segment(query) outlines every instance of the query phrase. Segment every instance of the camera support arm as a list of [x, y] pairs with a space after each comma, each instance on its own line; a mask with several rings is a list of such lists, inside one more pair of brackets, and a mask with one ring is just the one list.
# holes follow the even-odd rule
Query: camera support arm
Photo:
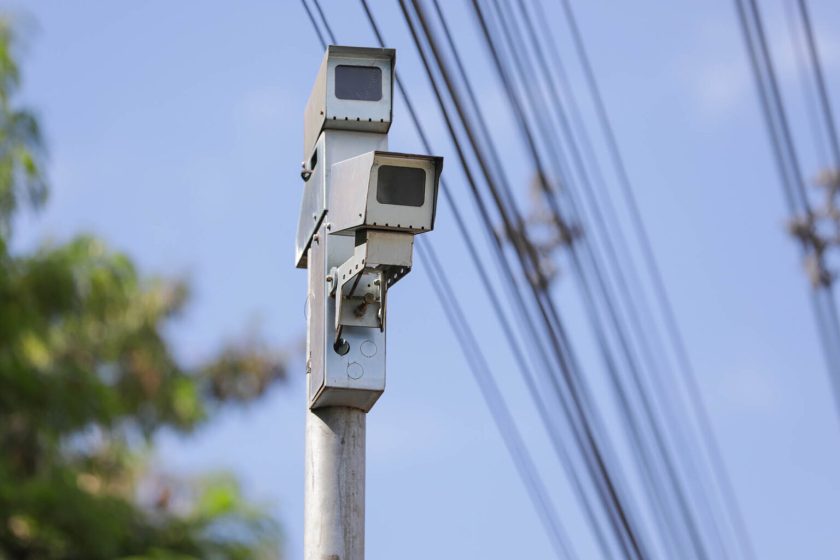
[[385, 329], [387, 290], [410, 271], [412, 263], [413, 235], [408, 233], [372, 230], [367, 230], [359, 233], [353, 256], [339, 266], [333, 268], [327, 279], [331, 284], [330, 295], [335, 298], [335, 342], [340, 339], [343, 326], [358, 326]]

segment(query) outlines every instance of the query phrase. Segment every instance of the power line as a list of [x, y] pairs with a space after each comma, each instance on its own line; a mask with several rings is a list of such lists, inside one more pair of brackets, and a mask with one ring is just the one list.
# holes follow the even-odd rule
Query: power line
[[[681, 504], [682, 515], [689, 515], [673, 466], [653, 412], [652, 403], [639, 376], [641, 371], [637, 356], [631, 352], [626, 327], [618, 317], [615, 297], [608, 287], [607, 276], [604, 271], [604, 263], [600, 265], [594, 243], [591, 248], [587, 248], [587, 237], [583, 237], [582, 242], [585, 254], [590, 263], [597, 290], [601, 293], [608, 320], [620, 342], [622, 353], [630, 368], [634, 388], [641, 401], [644, 418], [654, 438], [654, 451], [660, 458], [671, 486]], [[528, 98], [534, 115], [555, 115], [559, 120], [558, 124], [565, 136], [573, 165], [583, 184], [581, 189], [592, 208], [596, 224], [603, 230], [607, 230], [598, 207], [590, 193], [591, 183], [574, 138], [569, 128], [568, 118], [562, 110], [562, 104], [552, 81], [546, 79], [546, 88], [522, 88]], [[541, 72], [533, 66], [524, 46], [522, 37], [517, 28], [516, 19], [509, 10], [504, 14], [498, 2], [494, 3], [502, 33], [510, 46], [509, 51], [515, 60], [506, 66], [518, 69], [520, 74], [519, 84], [529, 75], [537, 82], [540, 75], [547, 75], [547, 71]], [[564, 157], [552, 129], [539, 124], [546, 119], [536, 118], [537, 124], [543, 138], [543, 145], [550, 146], [549, 162], [559, 162]], [[569, 207], [579, 223], [584, 224], [582, 211], [583, 205], [577, 198], [571, 173], [567, 170], [565, 184], [569, 197]], [[532, 27], [528, 34], [533, 46], [532, 54], [541, 68], [549, 68], [539, 47], [536, 43]], [[604, 235], [604, 244], [609, 254], [607, 261], [616, 260], [617, 256], [608, 235]], [[632, 298], [621, 274], [616, 274], [616, 280], [628, 301]], [[633, 408], [628, 405], [624, 406], [624, 413], [632, 422], [636, 422]], [[640, 340], [644, 341], [642, 328], [637, 324], [634, 330]], [[654, 457], [649, 450], [644, 467], [650, 470], [650, 462]], [[542, 103], [537, 99], [541, 93], [552, 97], [550, 102], [544, 99]], [[646, 344], [642, 342], [642, 349], [649, 360], [650, 354]], [[692, 545], [697, 548], [700, 542], [695, 532]], [[662, 495], [662, 489], [656, 485], [656, 495]], [[660, 517], [667, 522], [670, 517]], [[572, 258], [576, 259], [572, 246]], [[598, 321], [596, 314], [592, 319]], [[639, 426], [636, 433], [643, 429]]]
[[[593, 267], [597, 287], [605, 296], [604, 305], [621, 343], [625, 358], [628, 362], [641, 399], [643, 410], [646, 414], [656, 442], [656, 448], [664, 461], [663, 466], [667, 477], [680, 502], [681, 518], [687, 519], [689, 515], [685, 499], [680, 490], [670, 461], [665, 454], [663, 443], [652, 420], [651, 409], [644, 392], [640, 388], [637, 367], [627, 344], [626, 336], [622, 334], [614, 308], [604, 283], [603, 275], [589, 250], [583, 251]], [[516, 47], [510, 47], [515, 59], [512, 64], [501, 64], [493, 39], [499, 35], [489, 33], [480, 6], [473, 1], [474, 11], [477, 15], [485, 37], [485, 43], [490, 51], [524, 135], [529, 151], [541, 177], [547, 176], [536, 143], [529, 130], [524, 110], [513, 92], [512, 80], [506, 75], [506, 68], [515, 68], [532, 77], [537, 75], [533, 68], [525, 68], [529, 65], [527, 57], [517, 56], [520, 49]], [[628, 420], [629, 435], [636, 440], [640, 440], [642, 429], [638, 422], [622, 388], [622, 383], [615, 370], [614, 360], [609, 357], [609, 352], [604, 348], [603, 353], [623, 410]], [[642, 470], [655, 494], [661, 502], [661, 491], [656, 477], [650, 478], [652, 456], [646, 446], [642, 446], [644, 466]], [[553, 192], [543, 186], [547, 201], [555, 214], [559, 214], [559, 208]], [[596, 312], [590, 313], [598, 339], [603, 339], [603, 328]], [[583, 268], [577, 257], [575, 246], [570, 246], [570, 252], [576, 269], [583, 275]], [[585, 299], [592, 309], [592, 298], [586, 281], [582, 280], [581, 285]], [[510, 16], [500, 15], [503, 35], [513, 44], [503, 23], [510, 20]], [[702, 544], [695, 531], [692, 536], [695, 549], [700, 549]], [[530, 96], [540, 88], [523, 87], [526, 96]], [[536, 119], [537, 125], [542, 131], [542, 135], [546, 137], [545, 129], [542, 125], [542, 119]], [[578, 214], [573, 197], [570, 201], [574, 213]], [[531, 97], [530, 103], [534, 107], [537, 102]], [[661, 518], [668, 522], [671, 516], [667, 515]], [[539, 115], [545, 115], [545, 110], [539, 110]], [[551, 140], [546, 140], [546, 144], [551, 144]]]
[[840, 170], [840, 143], [830, 100], [814, 35], [807, 3], [803, 0], [797, 0], [797, 5], [800, 15], [805, 35], [808, 54], [814, 74], [815, 82], [827, 137], [830, 144], [835, 169]]
[[812, 290], [811, 299], [832, 384], [835, 389], [835, 404], [840, 414], [840, 354], [837, 350], [837, 342], [840, 338], [837, 315], [837, 309], [830, 291], [830, 278], [825, 273], [823, 249], [814, 231], [814, 214], [805, 191], [803, 176], [776, 77], [773, 63], [768, 47], [759, 10], [754, 0], [735, 0], [737, 14], [755, 78], [762, 111], [769, 133], [774, 156], [780, 175], [788, 209], [795, 220], [792, 229], [800, 243], [802, 257], [812, 268]]
[[[648, 314], [643, 291], [623, 235], [610, 230], [619, 227], [616, 215], [584, 126], [555, 44], [540, 3], [535, 2], [542, 31], [538, 33], [524, 2], [519, 0], [516, 4], [525, 28], [525, 34], [517, 32], [516, 18], [508, 11], [499, 21], [504, 25], [510, 25], [518, 46], [511, 49], [514, 53], [520, 50], [523, 34], [532, 45], [532, 55], [538, 66], [537, 70], [521, 67], [521, 71], [536, 81], [543, 75], [544, 88], [529, 88], [552, 99], [537, 111], [540, 116], [554, 112], [559, 120], [559, 130], [563, 132], [565, 143], [580, 179], [580, 189], [591, 210], [593, 230], [601, 233], [607, 257], [601, 266], [606, 270], [614, 267], [614, 281], [626, 309], [627, 316], [640, 349], [652, 372], [659, 372], [659, 378], [651, 383], [653, 391], [677, 443], [684, 443], [676, 456], [683, 457], [683, 468], [689, 473], [688, 480], [697, 482], [700, 487], [705, 486], [705, 479], [697, 469], [701, 464], [695, 456], [695, 447], [682, 439], [681, 430], [689, 436], [690, 429], [682, 420], [682, 410], [678, 411], [670, 376], [663, 378], [657, 356], [666, 357], [666, 352], [652, 352], [651, 340], [661, 344], [656, 328], [645, 328], [640, 318]], [[698, 488], [693, 501], [703, 505], [702, 511], [720, 549], [718, 554], [725, 554], [716, 521], [723, 517], [713, 510], [707, 488]], [[527, 54], [510, 67], [517, 68], [529, 61]], [[555, 74], [559, 75], [563, 96], [559, 94], [554, 79]], [[539, 42], [549, 43], [551, 49], [545, 49]], [[546, 52], [553, 55], [551, 62], [547, 61]], [[638, 290], [631, 290], [631, 284], [639, 286]], [[567, 180], [570, 191], [574, 185]], [[600, 209], [603, 204], [606, 218]]]
[[[608, 157], [616, 173], [625, 204], [629, 212], [632, 228], [641, 249], [643, 263], [652, 282], [652, 290], [664, 320], [667, 334], [674, 352], [692, 413], [697, 423], [702, 442], [720, 494], [730, 517], [733, 529], [743, 555], [748, 558], [754, 558], [753, 548], [739, 505], [712, 428], [697, 380], [697, 376], [688, 354], [687, 348], [666, 289], [662, 273], [656, 260], [627, 169], [620, 151], [616, 135], [598, 84], [593, 66], [589, 58], [581, 30], [569, 0], [560, 0], [570, 30], [574, 48], [582, 68], [586, 85], [593, 103], [597, 120], [606, 142]], [[545, 38], [554, 54], [554, 61], [560, 61], [553, 33], [545, 31], [540, 35]], [[542, 8], [541, 2], [534, 2], [539, 13], [536, 19], [546, 29], [548, 20]], [[611, 207], [608, 190], [604, 189], [607, 210]], [[584, 147], [591, 152], [589, 144], [584, 131]], [[572, 100], [574, 94], [569, 87], [569, 96]], [[562, 69], [561, 65], [555, 63], [554, 68]], [[644, 295], [641, 289], [639, 294], [643, 299]]]
[[[478, 117], [480, 128], [485, 128], [481, 126], [483, 117], [481, 117], [477, 102], [468, 95], [468, 99], [470, 100]], [[541, 170], [539, 161], [536, 164], [540, 170], [538, 173], [538, 181], [543, 180], [546, 174]], [[462, 76], [462, 80], [468, 87], [468, 94], [470, 93], [471, 89], [469, 86], [469, 81], [466, 76]], [[494, 153], [492, 141], [488, 140], [488, 144], [490, 145], [491, 155]], [[599, 340], [603, 338], [603, 334], [599, 331], [596, 335], [599, 339]], [[555, 220], [559, 222], [563, 219], [555, 214]], [[457, 50], [453, 50], [453, 54], [458, 60]], [[442, 70], [445, 71], [443, 63], [441, 63]], [[442, 25], [444, 25], [446, 21], [442, 21]], [[508, 193], [507, 197], [509, 200], [510, 196]], [[607, 357], [608, 361], [612, 359]], [[444, 30], [446, 33], [446, 29], [444, 26]], [[501, 186], [505, 186], [503, 182]], [[604, 351], [606, 355], [606, 350], [604, 350]]]
[[[536, 282], [529, 282], [541, 319], [545, 325], [550, 344], [561, 368], [575, 413], [582, 419], [581, 427], [587, 439], [588, 451], [600, 474], [599, 483], [612, 504], [612, 514], [624, 529], [622, 542], [633, 550], [633, 554], [640, 555], [641, 549], [633, 530], [629, 528], [625, 507], [619, 499], [614, 484], [606, 470], [598, 445], [592, 438], [590, 423], [594, 418], [590, 404], [583, 406], [585, 390], [579, 375], [573, 373], [577, 368], [570, 350], [569, 342], [553, 304], [541, 287], [546, 285], [532, 247], [524, 236], [517, 236], [525, 245], [514, 253], [522, 265], [527, 278], [536, 277]], [[515, 231], [511, 224], [522, 222], [514, 205], [510, 209], [516, 215], [511, 219], [505, 206], [505, 199], [500, 196], [496, 182], [471, 130], [447, 73], [443, 71], [441, 76], [453, 98], [453, 102], [482, 174], [504, 222], [507, 235], [512, 236]], [[429, 62], [422, 48], [404, 2], [400, 1], [403, 12], [441, 109], [457, 151], [464, 165], [472, 189], [478, 199], [474, 184], [452, 123], [446, 111], [442, 96], [435, 82]], [[435, 44], [430, 42], [431, 50], [435, 54]]]
[[489, 364], [480, 348], [456, 298], [452, 297], [452, 289], [432, 248], [424, 243], [417, 244], [418, 253], [430, 266], [426, 269], [434, 290], [450, 325], [459, 342], [470, 370], [476, 381], [511, 457], [525, 485], [543, 523], [544, 529], [548, 532], [556, 553], [558, 557], [569, 558], [576, 557], [554, 506], [549, 503], [549, 492], [538, 473], [533, 461], [506, 405], [503, 396], [490, 372]]

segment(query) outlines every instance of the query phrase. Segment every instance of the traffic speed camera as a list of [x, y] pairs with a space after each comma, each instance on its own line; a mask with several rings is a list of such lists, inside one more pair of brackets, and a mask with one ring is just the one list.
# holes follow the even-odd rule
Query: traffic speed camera
[[337, 163], [332, 166], [332, 186], [330, 196], [330, 216], [331, 234], [350, 235], [370, 229], [404, 232], [414, 234], [430, 231], [434, 224], [438, 186], [442, 165], [441, 157], [378, 151], [373, 151]]
[[309, 158], [322, 129], [347, 130], [385, 134], [389, 130], [392, 120], [392, 100], [395, 51], [391, 49], [348, 47], [330, 45], [323, 60], [305, 111], [304, 158]]
[[369, 410], [385, 389], [385, 353], [387, 290], [412, 269], [413, 236], [433, 230], [442, 157], [387, 152], [387, 133], [391, 125], [395, 50], [330, 46], [323, 59], [305, 112], [304, 155], [301, 174], [305, 184], [296, 242], [296, 266], [309, 269], [307, 360], [310, 407], [343, 406]]

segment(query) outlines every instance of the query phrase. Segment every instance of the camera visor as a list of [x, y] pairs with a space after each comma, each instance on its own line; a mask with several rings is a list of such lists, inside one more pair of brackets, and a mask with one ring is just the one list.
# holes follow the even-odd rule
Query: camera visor
[[425, 200], [426, 172], [424, 169], [415, 167], [403, 167], [384, 165], [378, 169], [378, 180], [376, 197], [378, 203], [393, 205], [419, 207], [423, 205]]
[[380, 67], [339, 65], [335, 69], [335, 95], [338, 99], [368, 101], [378, 101], [382, 99], [382, 73]]

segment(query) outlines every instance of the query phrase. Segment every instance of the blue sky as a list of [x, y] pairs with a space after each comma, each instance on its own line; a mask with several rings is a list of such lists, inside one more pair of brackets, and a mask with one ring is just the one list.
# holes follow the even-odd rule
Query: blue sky
[[[101, 235], [152, 274], [187, 276], [195, 294], [188, 312], [171, 327], [172, 340], [185, 361], [207, 358], [221, 341], [253, 331], [296, 352], [304, 329], [305, 272], [293, 269], [293, 246], [301, 188], [302, 112], [323, 53], [298, 2], [62, 2], [58, 0], [5, 1], [3, 5], [28, 12], [35, 23], [24, 59], [25, 98], [41, 114], [51, 149], [52, 195], [44, 213], [22, 217], [15, 242], [21, 250], [83, 231]], [[634, 185], [754, 541], [760, 558], [831, 558], [839, 554], [840, 436], [795, 246], [785, 235], [783, 202], [731, 1], [608, 3], [600, 0], [575, 4]], [[367, 558], [548, 558], [551, 550], [422, 271], [418, 268], [396, 287], [389, 300], [388, 390], [368, 418]], [[287, 384], [247, 411], [231, 411], [189, 440], [168, 434], [160, 438], [160, 467], [184, 474], [227, 467], [240, 475], [250, 496], [276, 510], [284, 525], [288, 558], [302, 556], [304, 372], [297, 356]], [[551, 454], [498, 329], [491, 320], [447, 211], [440, 211], [437, 230], [427, 236], [441, 254], [533, 452], [583, 558], [594, 549], [561, 471]], [[458, 36], [500, 146], [523, 190], [531, 173], [504, 107], [503, 98], [463, 1], [445, 5]], [[373, 1], [389, 43], [398, 49], [397, 69], [412, 91], [439, 154], [449, 157], [445, 171], [455, 195], [475, 224], [465, 187], [396, 3]], [[818, 163], [807, 130], [781, 0], [762, 3], [808, 171], [815, 175]], [[810, 2], [834, 100], [840, 90], [840, 4], [826, 0]], [[561, 308], [595, 387], [603, 386], [572, 280], [566, 276], [557, 290]], [[341, 43], [371, 46], [374, 42], [356, 2], [323, 1]], [[411, 153], [422, 150], [402, 104], [396, 103], [390, 148]], [[553, 1], [549, 1], [561, 44], [568, 40]]]

